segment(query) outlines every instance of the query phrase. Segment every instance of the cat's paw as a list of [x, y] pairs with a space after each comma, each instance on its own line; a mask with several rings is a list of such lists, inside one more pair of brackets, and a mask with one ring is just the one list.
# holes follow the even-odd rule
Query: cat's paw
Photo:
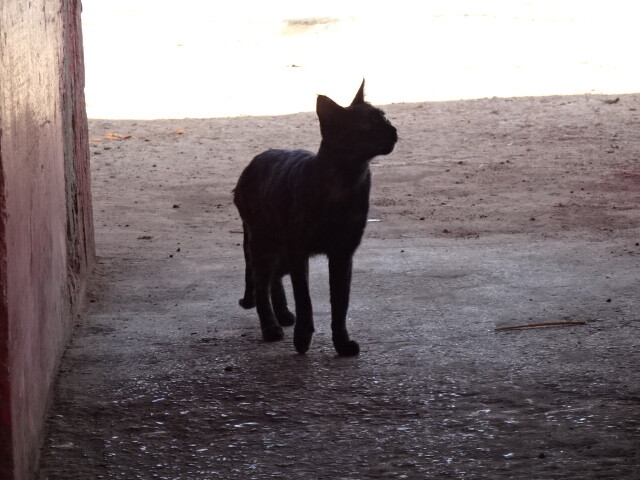
[[296, 350], [299, 354], [304, 355], [309, 349], [312, 343], [313, 337], [313, 331], [295, 331], [294, 334], [294, 345]]
[[254, 299], [245, 297], [239, 300], [239, 304], [242, 308], [247, 309], [251, 309], [255, 307], [255, 303]]
[[284, 333], [282, 329], [279, 325], [273, 325], [262, 330], [263, 339], [268, 342], [280, 341], [284, 339]]
[[278, 321], [278, 322], [281, 326], [288, 327], [293, 326], [295, 323], [296, 318], [294, 314], [287, 310], [285, 312], [277, 313], [276, 312], [276, 317]]
[[360, 351], [358, 343], [352, 340], [349, 340], [345, 342], [334, 342], [334, 346], [339, 356], [354, 356], [358, 355]]

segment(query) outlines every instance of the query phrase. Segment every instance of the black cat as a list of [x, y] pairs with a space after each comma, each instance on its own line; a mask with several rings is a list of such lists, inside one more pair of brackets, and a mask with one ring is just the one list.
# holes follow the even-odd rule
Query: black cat
[[[343, 108], [326, 96], [318, 95], [316, 110], [319, 118], [322, 140], [317, 154], [303, 150], [269, 150], [256, 156], [242, 173], [234, 192], [234, 200], [243, 222], [246, 290], [240, 305], [245, 308], [256, 307], [265, 341], [278, 341], [284, 338], [282, 327], [294, 325], [294, 346], [301, 355], [309, 349], [314, 331], [312, 308], [308, 284], [308, 258], [317, 254], [327, 254], [329, 265], [332, 339], [339, 355], [350, 356], [359, 354], [359, 345], [350, 339], [346, 327], [346, 317], [349, 300], [353, 255], [360, 243], [367, 221], [371, 180], [369, 162], [373, 157], [391, 153], [398, 138], [396, 128], [391, 125], [382, 111], [364, 101], [364, 80], [351, 105]], [[295, 301], [295, 317], [288, 309], [281, 278], [290, 273]]]

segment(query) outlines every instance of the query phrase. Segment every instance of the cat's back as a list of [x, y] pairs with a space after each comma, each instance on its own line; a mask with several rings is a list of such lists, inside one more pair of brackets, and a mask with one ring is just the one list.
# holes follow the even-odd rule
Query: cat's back
[[261, 170], [285, 169], [292, 168], [299, 163], [309, 161], [316, 155], [309, 151], [300, 149], [296, 150], [270, 149], [254, 157], [244, 171]]
[[298, 180], [304, 176], [304, 170], [317, 155], [309, 151], [300, 149], [296, 150], [269, 149], [255, 156], [243, 171], [234, 190], [234, 200], [236, 204], [242, 203], [244, 199], [254, 201], [261, 197], [267, 198], [277, 193], [282, 195], [284, 190], [288, 190], [287, 185], [291, 185], [291, 180]]
[[240, 176], [236, 190], [246, 183], [256, 184], [259, 183], [263, 184], [280, 179], [304, 168], [305, 164], [314, 158], [315, 154], [309, 151], [303, 150], [288, 150], [270, 149], [254, 157], [244, 170]]

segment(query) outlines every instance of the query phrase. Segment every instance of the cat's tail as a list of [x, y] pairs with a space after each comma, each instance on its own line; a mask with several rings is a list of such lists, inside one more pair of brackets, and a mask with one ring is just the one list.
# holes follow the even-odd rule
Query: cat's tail
[[245, 261], [245, 288], [244, 297], [239, 300], [239, 305], [245, 309], [250, 309], [255, 307], [255, 298], [253, 278], [253, 271], [249, 249], [249, 245], [247, 227], [243, 221], [243, 246]]

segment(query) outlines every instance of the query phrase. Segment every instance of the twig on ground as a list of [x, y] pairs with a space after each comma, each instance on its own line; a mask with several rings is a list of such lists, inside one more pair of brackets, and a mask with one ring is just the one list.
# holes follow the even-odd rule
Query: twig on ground
[[500, 331], [520, 329], [540, 327], [555, 326], [567, 326], [584, 325], [587, 323], [583, 321], [564, 321], [562, 322], [547, 322], [527, 324], [521, 325], [501, 327], [495, 328], [495, 331]]

